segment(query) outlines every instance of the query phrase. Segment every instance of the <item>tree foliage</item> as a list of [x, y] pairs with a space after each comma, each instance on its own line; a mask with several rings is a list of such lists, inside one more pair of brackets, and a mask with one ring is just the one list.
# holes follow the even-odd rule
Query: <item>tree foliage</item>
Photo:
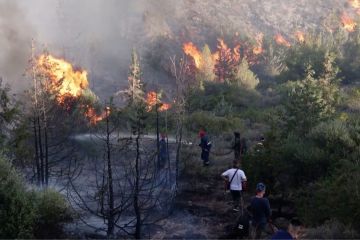
[[246, 59], [247, 58], [243, 58], [239, 66], [238, 66], [236, 74], [234, 78], [234, 83], [239, 86], [249, 90], [251, 89], [255, 89], [256, 87], [259, 83], [260, 82], [256, 75], [250, 70], [249, 65]]

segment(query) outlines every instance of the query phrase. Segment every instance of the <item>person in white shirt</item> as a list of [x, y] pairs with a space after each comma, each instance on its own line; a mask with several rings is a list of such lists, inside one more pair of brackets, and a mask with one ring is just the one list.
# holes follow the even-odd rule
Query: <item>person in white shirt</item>
[[234, 161], [233, 166], [231, 169], [229, 169], [221, 174], [222, 177], [230, 182], [230, 190], [232, 197], [234, 205], [234, 211], [239, 211], [239, 204], [241, 196], [242, 186], [242, 182], [247, 180], [244, 171], [239, 168], [239, 165], [237, 161]]

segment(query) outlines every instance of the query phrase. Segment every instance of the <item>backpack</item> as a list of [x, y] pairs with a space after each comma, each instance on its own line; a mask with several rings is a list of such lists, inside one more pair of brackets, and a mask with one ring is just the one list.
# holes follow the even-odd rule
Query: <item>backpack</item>
[[242, 213], [238, 218], [234, 227], [234, 231], [237, 237], [246, 238], [249, 236], [249, 231], [250, 223], [249, 225], [250, 219], [250, 218], [247, 212], [248, 211], [243, 211], [243, 215]]

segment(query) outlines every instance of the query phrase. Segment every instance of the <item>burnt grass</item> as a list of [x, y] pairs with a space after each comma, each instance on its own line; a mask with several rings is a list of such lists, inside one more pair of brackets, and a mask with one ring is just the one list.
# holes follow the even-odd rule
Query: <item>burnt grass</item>
[[[222, 168], [218, 166], [211, 166], [204, 170], [199, 161], [198, 163], [199, 175], [183, 174], [180, 180], [180, 190], [176, 198], [173, 210], [169, 217], [159, 222], [148, 229], [148, 237], [154, 239], [241, 239], [236, 230], [236, 226], [237, 219], [241, 216], [241, 212], [234, 212], [230, 193], [224, 191], [224, 185], [221, 176]], [[269, 198], [272, 209], [273, 216], [273, 220], [281, 218], [289, 219], [294, 216], [293, 204], [281, 201], [280, 199]], [[249, 205], [252, 192], [243, 192], [244, 208], [245, 210]], [[279, 212], [279, 205], [283, 205], [282, 210], [283, 211]], [[268, 236], [270, 237], [272, 233], [268, 228]]]

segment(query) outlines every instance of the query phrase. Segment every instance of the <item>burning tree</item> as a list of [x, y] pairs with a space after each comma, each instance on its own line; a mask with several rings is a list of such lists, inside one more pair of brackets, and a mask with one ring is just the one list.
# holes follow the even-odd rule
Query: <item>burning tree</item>
[[218, 42], [218, 51], [219, 53], [218, 58], [215, 65], [215, 73], [218, 82], [231, 82], [234, 78], [236, 71], [237, 65], [240, 59], [240, 55], [239, 48], [240, 50], [240, 45], [237, 46], [233, 49], [229, 48], [225, 43], [223, 40], [219, 39]]
[[[33, 82], [33, 89], [30, 93], [32, 101], [31, 106], [28, 106], [30, 111], [32, 126], [32, 131], [34, 151], [34, 159], [37, 182], [40, 185], [48, 185], [50, 176], [50, 168], [56, 165], [60, 166], [64, 159], [70, 158], [74, 151], [74, 147], [69, 144], [67, 140], [77, 125], [73, 123], [84, 123], [84, 119], [88, 119], [90, 123], [96, 123], [102, 119], [100, 114], [86, 115], [88, 111], [96, 112], [92, 106], [96, 100], [95, 95], [88, 89], [87, 72], [83, 70], [75, 70], [71, 64], [62, 59], [56, 58], [51, 55], [46, 51], [38, 57], [35, 56], [35, 48], [33, 44], [29, 73]], [[62, 175], [63, 173], [60, 167], [58, 174]], [[55, 169], [51, 174], [56, 174]]]

